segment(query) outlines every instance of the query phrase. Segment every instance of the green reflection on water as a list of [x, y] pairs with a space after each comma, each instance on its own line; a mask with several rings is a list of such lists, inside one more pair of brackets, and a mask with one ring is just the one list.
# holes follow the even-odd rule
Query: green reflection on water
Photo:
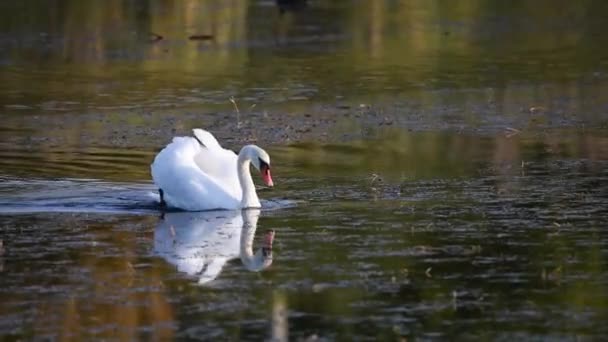
[[[62, 1], [48, 7], [30, 1], [2, 4], [3, 64], [2, 104], [10, 108], [31, 107], [49, 110], [82, 110], [89, 107], [118, 109], [133, 105], [151, 108], [179, 106], [205, 106], [226, 101], [229, 95], [266, 104], [299, 100], [332, 101], [338, 96], [357, 101], [424, 89], [486, 87], [504, 89], [523, 84], [567, 82], [598, 79], [605, 89], [606, 58], [608, 50], [604, 33], [604, 15], [608, 10], [602, 2], [586, 1], [556, 5], [549, 0], [505, 5], [495, 1], [468, 1], [456, 3], [437, 1], [362, 2], [357, 5], [320, 0], [307, 12], [280, 16], [274, 7], [245, 2], [187, 1], [171, 4], [160, 1], [95, 3]], [[195, 34], [213, 35], [212, 41], [192, 41], [187, 38]], [[150, 42], [151, 33], [163, 36], [162, 40]]]

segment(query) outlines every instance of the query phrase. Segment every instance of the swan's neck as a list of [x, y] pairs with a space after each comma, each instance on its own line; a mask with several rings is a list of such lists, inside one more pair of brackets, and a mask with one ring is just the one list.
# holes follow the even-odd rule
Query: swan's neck
[[239, 181], [242, 191], [241, 208], [257, 208], [261, 207], [250, 172], [250, 159], [245, 153], [240, 153], [238, 158], [237, 165], [237, 170]]
[[241, 233], [239, 256], [246, 269], [253, 271], [260, 271], [269, 266], [272, 262], [271, 252], [272, 244], [272, 240], [264, 245], [266, 251], [262, 248], [256, 253], [253, 252], [253, 243], [260, 211], [259, 209], [252, 209], [243, 211], [243, 229]]
[[256, 225], [249, 220], [244, 220], [243, 229], [241, 233], [240, 246], [240, 258], [247, 268], [254, 263], [253, 242], [255, 234], [256, 229]]

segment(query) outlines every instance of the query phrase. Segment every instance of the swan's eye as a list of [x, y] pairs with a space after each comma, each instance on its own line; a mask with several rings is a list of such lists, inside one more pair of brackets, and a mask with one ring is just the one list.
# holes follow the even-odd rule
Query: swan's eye
[[264, 161], [260, 158], [258, 158], [259, 161], [260, 171], [265, 172], [270, 169], [270, 166]]

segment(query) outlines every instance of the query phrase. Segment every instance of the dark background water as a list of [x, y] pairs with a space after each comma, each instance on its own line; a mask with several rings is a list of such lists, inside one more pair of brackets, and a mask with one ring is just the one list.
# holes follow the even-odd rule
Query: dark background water
[[[608, 310], [608, 64], [608, 3], [601, 1], [312, 1], [280, 11], [274, 1], [208, 1], [23, 2], [0, 2], [0, 319], [0, 336], [7, 339], [284, 339], [480, 339], [599, 339], [607, 334]], [[162, 217], [154, 203], [155, 189], [150, 180], [149, 165], [156, 153], [175, 135], [188, 135], [193, 127], [209, 128], [228, 149], [255, 141], [272, 155], [276, 189], [259, 191], [265, 207], [257, 224], [254, 251], [268, 229], [276, 230], [272, 265], [261, 272], [249, 272], [239, 259], [238, 242], [223, 235], [216, 239], [230, 258], [214, 280], [204, 284], [156, 248], [159, 241], [175, 245], [178, 260], [205, 261], [202, 274], [221, 258], [208, 245], [206, 231], [239, 232], [239, 218], [214, 228], [214, 217], [198, 213], [178, 234], [191, 229], [195, 255], [186, 256], [165, 228], [171, 217]]]

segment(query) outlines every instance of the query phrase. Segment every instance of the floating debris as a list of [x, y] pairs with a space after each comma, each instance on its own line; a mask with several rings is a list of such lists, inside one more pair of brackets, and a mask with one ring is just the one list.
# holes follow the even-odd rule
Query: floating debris
[[148, 42], [152, 43], [157, 42], [163, 39], [164, 37], [161, 35], [151, 32], [149, 34], [149, 38]]
[[381, 183], [383, 182], [383, 180], [378, 174], [372, 173], [370, 177], [369, 176], [370, 181], [370, 185], [372, 185], [377, 181]]
[[312, 290], [314, 293], [318, 293], [330, 287], [329, 284], [319, 283], [317, 283], [312, 285]]
[[193, 40], [206, 41], [214, 40], [214, 36], [209, 34], [195, 34], [197, 35], [192, 35], [188, 37], [189, 40]]
[[521, 133], [521, 131], [517, 129], [510, 127], [506, 127], [505, 130], [506, 130], [505, 135], [506, 138], [510, 138], [520, 133]]
[[533, 106], [529, 108], [529, 113], [534, 114], [539, 113], [545, 111], [545, 108], [541, 106]]
[[128, 262], [126, 262], [127, 268], [127, 272], [131, 275], [133, 275], [135, 273], [135, 269], [131, 262], [126, 261]]

